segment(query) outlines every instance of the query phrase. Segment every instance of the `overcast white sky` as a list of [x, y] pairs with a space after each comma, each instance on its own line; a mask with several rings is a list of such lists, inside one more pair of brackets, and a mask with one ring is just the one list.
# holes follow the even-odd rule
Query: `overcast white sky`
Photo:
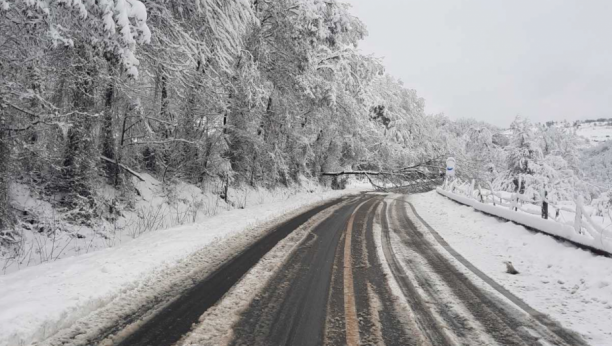
[[426, 101], [428, 113], [442, 112], [452, 118], [470, 117], [506, 127], [518, 113], [536, 122], [551, 120], [569, 120], [606, 117], [612, 117], [612, 0], [355, 0], [343, 0], [352, 4], [354, 13], [367, 25], [370, 35], [361, 46], [363, 51], [384, 57], [384, 63], [390, 73], [403, 80], [407, 87], [415, 89]]

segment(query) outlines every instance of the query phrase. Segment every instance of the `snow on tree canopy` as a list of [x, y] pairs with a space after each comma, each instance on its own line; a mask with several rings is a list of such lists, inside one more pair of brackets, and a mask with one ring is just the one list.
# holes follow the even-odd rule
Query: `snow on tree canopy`
[[[362, 54], [356, 44], [367, 34], [364, 24], [350, 13], [343, 0], [178, 0], [168, 1], [120, 0], [0, 0], [0, 77], [0, 196], [6, 196], [13, 181], [22, 184], [59, 212], [60, 232], [84, 226], [109, 230], [124, 209], [131, 208], [131, 198], [142, 193], [131, 184], [145, 171], [160, 181], [169, 199], [175, 199], [174, 187], [185, 182], [203, 187], [230, 204], [238, 200], [228, 189], [245, 185], [271, 188], [300, 183], [303, 177], [321, 178], [321, 173], [346, 170], [394, 172], [418, 165], [426, 174], [444, 173], [443, 160], [451, 156], [457, 159], [457, 177], [485, 188], [514, 193], [522, 191], [533, 198], [545, 189], [549, 201], [570, 201], [579, 193], [588, 201], [600, 195], [602, 189], [596, 186], [585, 187], [585, 175], [608, 190], [612, 179], [612, 146], [597, 147], [582, 160], [574, 131], [534, 124], [518, 119], [508, 131], [470, 119], [451, 121], [446, 115], [427, 115], [423, 98], [386, 72], [379, 58]], [[13, 240], [25, 236], [47, 237], [36, 228], [21, 228], [21, 224], [46, 224], [46, 219], [33, 220], [13, 210], [6, 199], [0, 199], [0, 230], [8, 228]], [[599, 214], [610, 211], [610, 193], [594, 202]], [[8, 252], [0, 243], [0, 259]], [[21, 246], [15, 256], [27, 256]]]
[[48, 26], [48, 34], [54, 45], [61, 42], [68, 46], [73, 46], [69, 31], [65, 28], [84, 26], [95, 30], [88, 30], [91, 42], [103, 42], [105, 50], [118, 56], [121, 63], [129, 76], [137, 78], [139, 61], [134, 55], [137, 44], [145, 44], [150, 42], [151, 32], [147, 25], [147, 10], [145, 5], [139, 0], [44, 0], [0, 0], [0, 11], [19, 11], [26, 14], [26, 24], [37, 25], [43, 17]]

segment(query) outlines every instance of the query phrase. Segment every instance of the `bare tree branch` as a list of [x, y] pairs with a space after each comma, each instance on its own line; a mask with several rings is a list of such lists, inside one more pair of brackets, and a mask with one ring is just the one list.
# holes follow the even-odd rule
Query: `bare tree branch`
[[100, 156], [101, 159], [110, 163], [114, 164], [119, 167], [120, 167], [143, 182], [145, 181], [140, 175], [128, 167], [120, 163], [118, 163], [114, 160], [111, 159], [104, 156]]
[[195, 145], [198, 144], [195, 142], [180, 138], [173, 138], [168, 140], [160, 141], [152, 141], [134, 142], [128, 143], [125, 145], [160, 145], [179, 142]]
[[14, 109], [19, 111], [23, 113], [31, 116], [35, 118], [40, 118], [41, 116], [39, 115], [26, 110], [15, 105], [10, 103], [5, 103], [9, 106]]

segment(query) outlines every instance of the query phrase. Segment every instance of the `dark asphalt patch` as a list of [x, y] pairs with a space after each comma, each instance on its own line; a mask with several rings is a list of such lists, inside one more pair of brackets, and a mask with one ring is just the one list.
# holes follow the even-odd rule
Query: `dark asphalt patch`
[[134, 332], [119, 342], [116, 346], [170, 346], [174, 344], [190, 331], [193, 325], [203, 313], [219, 301], [229, 290], [236, 283], [267, 253], [280, 241], [285, 238], [292, 232], [318, 213], [340, 202], [340, 199], [312, 209], [285, 222], [273, 230], [247, 249], [224, 264], [204, 280], [197, 284], [184, 294], [175, 300], [146, 322]]
[[234, 339], [230, 344], [236, 346], [268, 346], [272, 345], [313, 346], [323, 345], [328, 300], [335, 257], [347, 222], [354, 209], [364, 199], [360, 199], [339, 209], [313, 229], [302, 243], [309, 245], [299, 247], [286, 262], [285, 267], [278, 272], [251, 304], [234, 328]]

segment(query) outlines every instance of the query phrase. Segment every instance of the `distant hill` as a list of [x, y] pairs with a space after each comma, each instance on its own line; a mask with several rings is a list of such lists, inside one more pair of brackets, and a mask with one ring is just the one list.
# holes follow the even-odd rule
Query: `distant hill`
[[550, 121], [545, 123], [546, 126], [553, 126], [566, 128], [575, 130], [576, 134], [588, 140], [591, 144], [595, 144], [612, 140], [612, 118], [601, 118], [597, 119], [578, 120], [573, 122], [561, 121]]

